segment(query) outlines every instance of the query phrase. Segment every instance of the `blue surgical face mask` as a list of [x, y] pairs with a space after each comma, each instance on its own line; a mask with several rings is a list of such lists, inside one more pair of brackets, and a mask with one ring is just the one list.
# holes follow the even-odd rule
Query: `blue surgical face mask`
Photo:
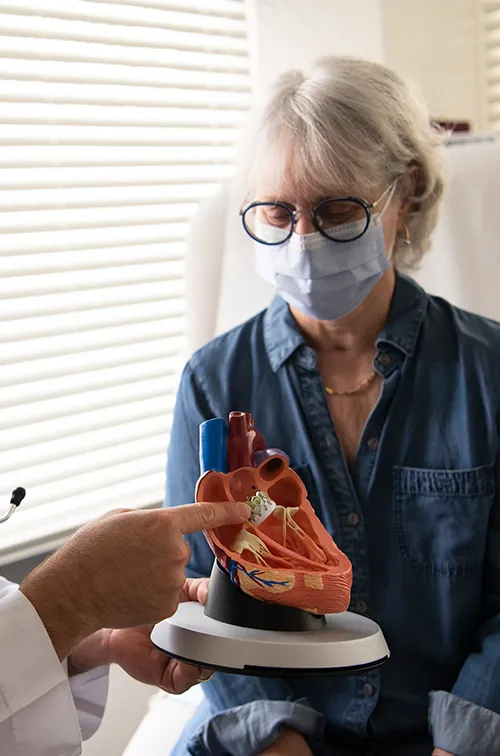
[[[306, 315], [319, 320], [334, 320], [340, 318], [358, 306], [366, 297], [389, 267], [385, 246], [384, 234], [379, 213], [371, 217], [369, 228], [360, 238], [347, 242], [332, 241], [322, 235], [319, 231], [304, 235], [293, 234], [285, 243], [274, 246], [255, 242], [258, 274], [274, 286], [281, 297]], [[348, 228], [335, 230], [340, 234], [344, 229], [347, 236], [352, 236], [352, 223]]]

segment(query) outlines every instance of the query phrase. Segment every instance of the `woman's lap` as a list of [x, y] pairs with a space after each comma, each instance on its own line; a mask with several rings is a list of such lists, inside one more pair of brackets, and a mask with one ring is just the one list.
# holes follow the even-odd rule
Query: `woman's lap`
[[[378, 743], [374, 745], [364, 745], [342, 742], [331, 733], [327, 733], [325, 738], [327, 742], [313, 747], [313, 756], [431, 756], [433, 750], [430, 736], [426, 733], [415, 737], [415, 742], [410, 742], [405, 737], [405, 742], [398, 743], [397, 741]], [[214, 715], [209, 703], [206, 699], [197, 708], [185, 727], [170, 756], [190, 756], [188, 745], [199, 727], [209, 718]], [[237, 756], [246, 756], [244, 753]]]

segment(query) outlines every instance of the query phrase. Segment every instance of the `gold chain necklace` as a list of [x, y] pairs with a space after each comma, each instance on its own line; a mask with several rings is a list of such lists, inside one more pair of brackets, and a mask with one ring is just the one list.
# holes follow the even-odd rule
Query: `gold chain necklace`
[[355, 387], [351, 389], [338, 390], [325, 386], [325, 392], [330, 396], [340, 396], [353, 395], [360, 392], [365, 388], [372, 383], [376, 376], [376, 372], [373, 370], [369, 376], [362, 382]]

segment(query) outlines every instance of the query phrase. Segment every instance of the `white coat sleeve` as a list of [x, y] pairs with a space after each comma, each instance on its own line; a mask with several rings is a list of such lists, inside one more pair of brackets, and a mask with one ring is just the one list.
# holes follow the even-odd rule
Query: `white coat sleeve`
[[104, 709], [107, 693], [107, 666], [68, 679], [64, 666], [59, 660], [44, 626], [32, 605], [16, 586], [0, 577], [0, 756], [79, 756], [83, 739], [90, 737], [99, 725]]

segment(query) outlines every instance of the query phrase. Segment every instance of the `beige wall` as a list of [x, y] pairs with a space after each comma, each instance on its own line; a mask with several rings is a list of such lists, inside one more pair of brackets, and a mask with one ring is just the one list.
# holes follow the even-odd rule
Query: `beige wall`
[[249, 0], [253, 17], [257, 80], [260, 85], [261, 93], [265, 97], [267, 85], [282, 71], [292, 68], [308, 67], [318, 56], [337, 54], [355, 55], [383, 62], [384, 57], [380, 0], [262, 0]]
[[480, 12], [481, 0], [381, 0], [386, 63], [400, 72], [409, 76], [419, 84], [429, 105], [433, 117], [470, 120], [476, 129], [484, 129], [486, 125], [482, 117], [482, 95], [480, 65]]
[[476, 129], [485, 129], [483, 76], [481, 57], [481, 14], [482, 0], [355, 0], [347, 3], [343, 0], [254, 0], [250, 2], [253, 17], [256, 79], [263, 97], [269, 84], [278, 73], [288, 68], [308, 66], [318, 55], [343, 54], [357, 55], [387, 63], [419, 84], [430, 107], [433, 117], [470, 120]]

